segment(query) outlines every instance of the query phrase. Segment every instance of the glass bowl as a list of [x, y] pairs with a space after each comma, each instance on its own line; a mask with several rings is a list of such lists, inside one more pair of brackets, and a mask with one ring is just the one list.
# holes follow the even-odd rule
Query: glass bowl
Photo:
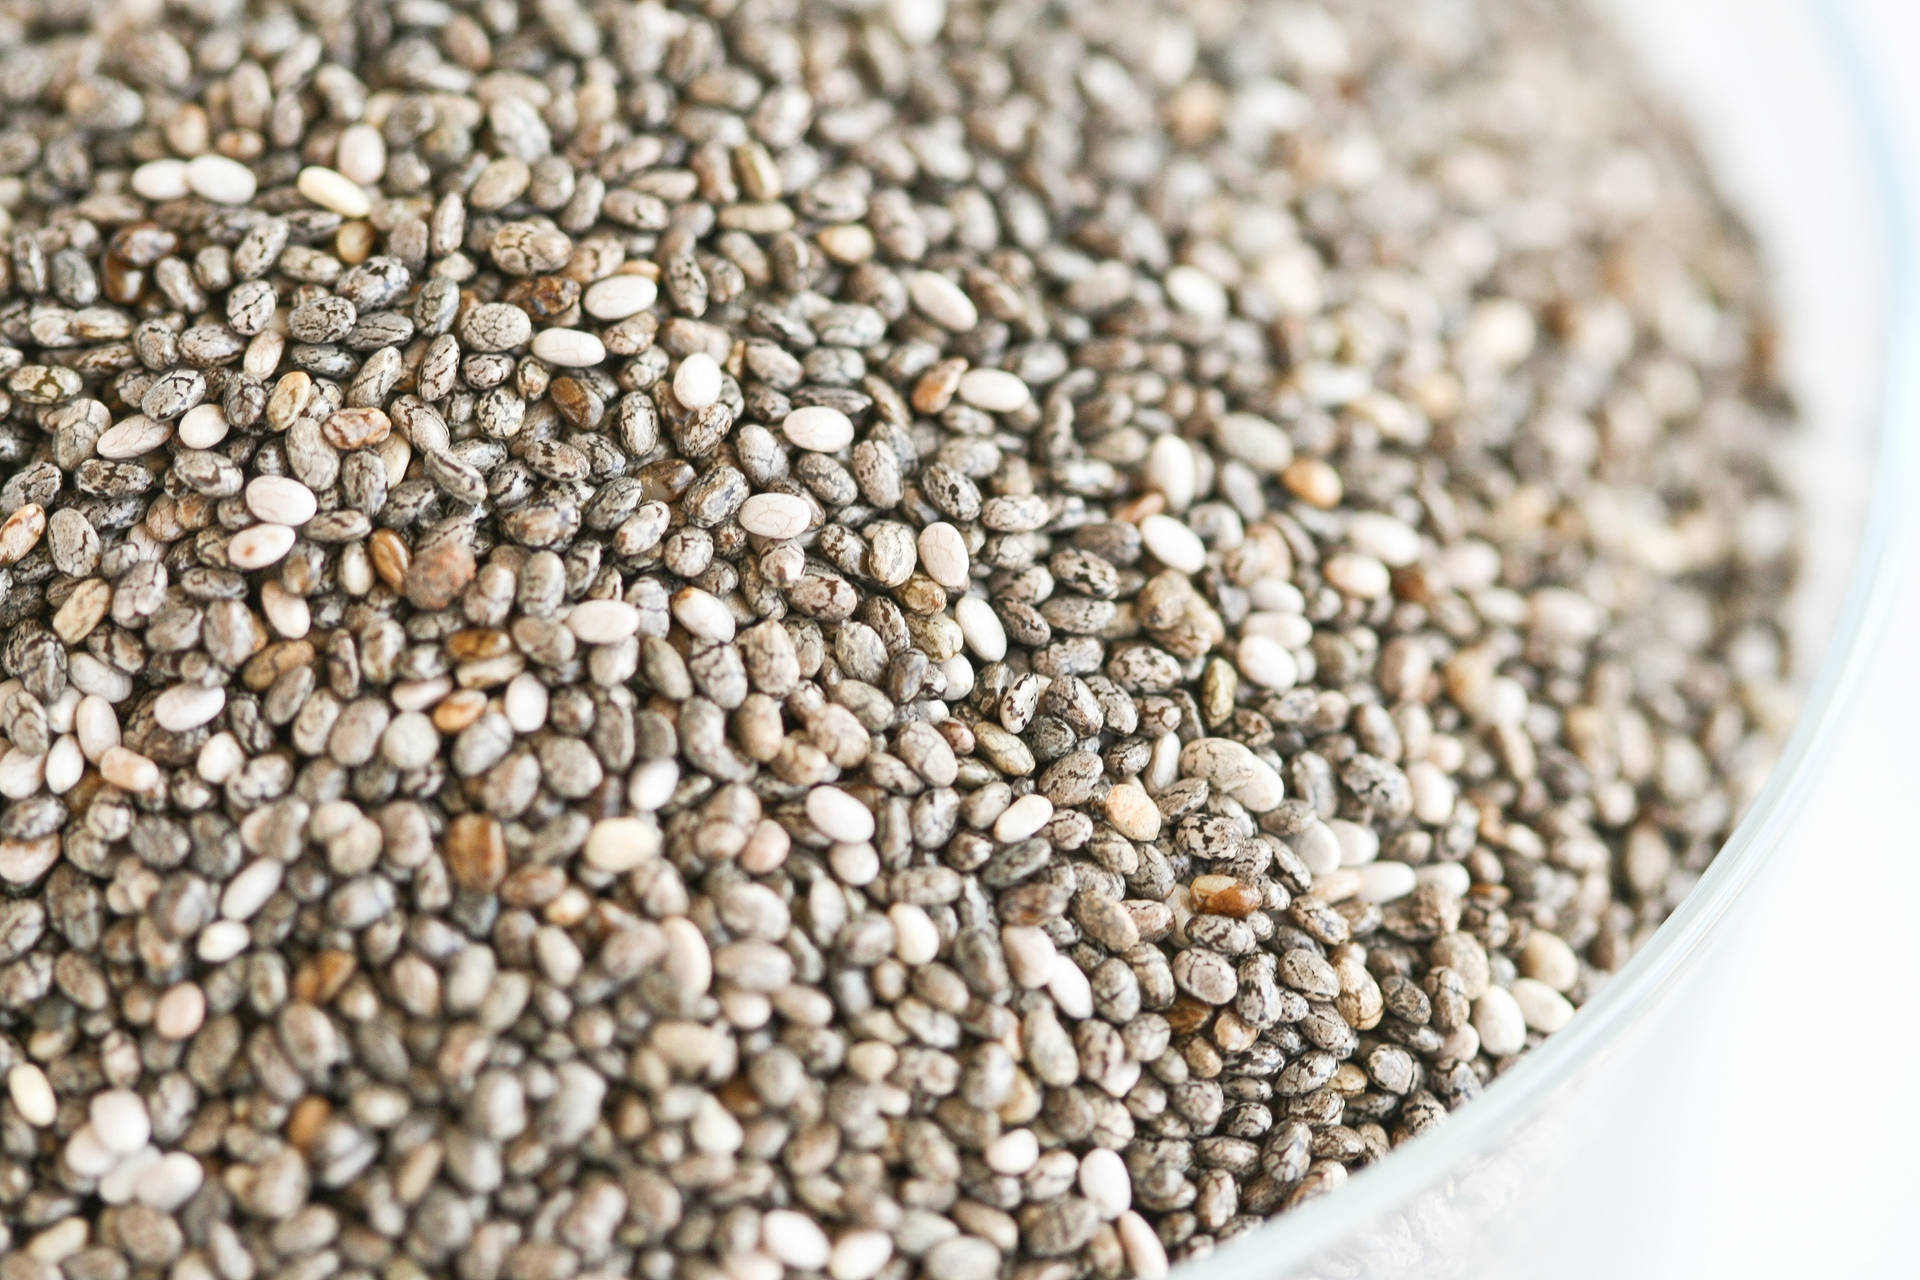
[[1797, 728], [1763, 789], [1699, 884], [1647, 946], [1560, 1031], [1445, 1123], [1325, 1197], [1297, 1208], [1176, 1271], [1176, 1280], [1502, 1280], [1567, 1274], [1569, 1259], [1633, 1225], [1594, 1211], [1606, 1196], [1596, 1182], [1662, 1156], [1660, 1108], [1644, 1104], [1662, 1089], [1664, 1068], [1683, 1047], [1689, 1003], [1712, 997], [1714, 957], [1730, 936], [1719, 928], [1774, 850], [1795, 836], [1796, 819], [1827, 755], [1828, 739], [1859, 698], [1862, 669], [1880, 634], [1893, 588], [1900, 496], [1920, 479], [1920, 452], [1912, 433], [1893, 429], [1920, 411], [1920, 327], [1904, 233], [1911, 224], [1903, 176], [1853, 21], [1859, 0], [1599, 0], [1599, 7], [1643, 65], [1647, 87], [1690, 126], [1721, 192], [1759, 239], [1781, 321], [1784, 368], [1806, 424], [1792, 467], [1807, 509], [1804, 586], [1789, 610], [1805, 688]]

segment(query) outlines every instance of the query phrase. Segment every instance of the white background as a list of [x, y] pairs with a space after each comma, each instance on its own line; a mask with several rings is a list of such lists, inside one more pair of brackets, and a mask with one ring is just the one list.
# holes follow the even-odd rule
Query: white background
[[[1858, 712], [1831, 743], [1825, 772], [1791, 838], [1725, 927], [1732, 938], [1713, 958], [1714, 971], [1686, 995], [1660, 1084], [1646, 1104], [1663, 1113], [1659, 1145], [1616, 1150], [1597, 1143], [1582, 1175], [1604, 1221], [1554, 1268], [1554, 1280], [1745, 1280], [1920, 1276], [1920, 910], [1920, 661], [1920, 548], [1905, 546], [1894, 614], [1870, 669]], [[1920, 175], [1920, 82], [1911, 73], [1913, 52], [1920, 49], [1920, 5], [1911, 0], [1855, 0], [1856, 18], [1909, 175]], [[1738, 26], [1727, 29], [1726, 57], [1741, 56]], [[1784, 139], [1778, 163], [1792, 167], [1797, 139]], [[1920, 432], [1918, 421], [1894, 429]]]

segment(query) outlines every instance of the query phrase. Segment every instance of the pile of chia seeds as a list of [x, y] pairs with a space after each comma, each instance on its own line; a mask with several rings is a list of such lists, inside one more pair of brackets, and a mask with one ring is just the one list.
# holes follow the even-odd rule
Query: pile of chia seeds
[[1474, 1097], [1604, 984], [1696, 880], [1764, 771], [1791, 707], [1779, 603], [1792, 584], [1794, 517], [1771, 463], [1790, 429], [1752, 249], [1603, 37], [1550, 0], [0, 0], [0, 1280], [1100, 1280], [1148, 1279], [1342, 1183]]

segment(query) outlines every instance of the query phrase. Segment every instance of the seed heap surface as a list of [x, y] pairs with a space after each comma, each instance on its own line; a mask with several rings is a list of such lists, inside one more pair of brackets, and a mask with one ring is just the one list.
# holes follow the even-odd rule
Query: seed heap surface
[[1766, 460], [1785, 423], [1751, 256], [1679, 143], [1627, 94], [1610, 50], [1556, 2], [939, 0], [473, 0], [0, 0], [0, 1280], [459, 1280], [1153, 1277], [1343, 1180], [1437, 1122], [1570, 1016], [1686, 891], [1728, 829], [1783, 724], [1791, 517]]

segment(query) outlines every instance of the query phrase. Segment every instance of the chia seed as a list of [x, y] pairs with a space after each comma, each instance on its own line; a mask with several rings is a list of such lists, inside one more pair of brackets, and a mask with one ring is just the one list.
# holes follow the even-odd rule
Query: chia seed
[[1775, 448], [1791, 431], [1752, 251], [1680, 139], [1633, 98], [1617, 52], [1561, 0], [1293, 5], [1143, 0], [317, 5], [0, 4], [0, 1026], [0, 1253], [34, 1275], [781, 1276], [868, 1280], [1164, 1275], [1431, 1129], [1569, 1019], [1675, 906], [1726, 836], [1781, 735], [1790, 653], [1774, 618], [1796, 568]]

